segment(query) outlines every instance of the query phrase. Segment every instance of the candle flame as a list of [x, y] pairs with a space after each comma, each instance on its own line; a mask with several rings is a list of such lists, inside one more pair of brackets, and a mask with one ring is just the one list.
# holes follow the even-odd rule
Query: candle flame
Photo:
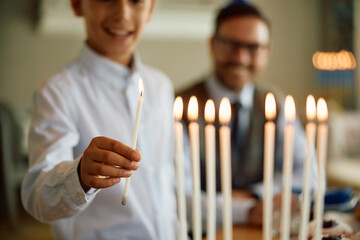
[[285, 101], [285, 117], [286, 121], [294, 121], [296, 117], [296, 113], [294, 100], [292, 96], [291, 95], [287, 95]]
[[138, 85], [139, 92], [141, 96], [142, 96], [144, 92], [144, 88], [142, 78], [139, 78]]
[[306, 112], [307, 120], [310, 121], [314, 121], [316, 116], [316, 105], [314, 97], [312, 95], [308, 95], [307, 97], [306, 106]]
[[276, 113], [276, 104], [274, 95], [271, 93], [267, 93], [265, 100], [265, 115], [267, 120], [271, 120], [275, 119]]
[[320, 98], [317, 103], [317, 117], [319, 122], [322, 122], [327, 120], [328, 118], [328, 111], [326, 101], [322, 98]]
[[225, 97], [221, 101], [219, 109], [219, 118], [220, 124], [221, 124], [225, 125], [229, 123], [231, 118], [231, 105], [229, 99]]
[[210, 100], [207, 100], [205, 107], [205, 121], [208, 123], [213, 123], [215, 120], [215, 106], [213, 100], [209, 99]]
[[188, 110], [188, 119], [191, 121], [196, 121], [198, 117], [198, 105], [197, 98], [194, 96], [192, 96], [189, 101]]
[[183, 111], [183, 101], [181, 97], [180, 96], [176, 98], [174, 104], [173, 111], [173, 115], [176, 120], [179, 121], [182, 119]]

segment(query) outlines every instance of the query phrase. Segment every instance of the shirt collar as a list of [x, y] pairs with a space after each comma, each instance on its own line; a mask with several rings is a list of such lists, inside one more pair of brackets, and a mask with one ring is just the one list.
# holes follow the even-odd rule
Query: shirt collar
[[206, 84], [210, 94], [213, 98], [215, 102], [219, 104], [222, 98], [224, 97], [228, 97], [231, 103], [232, 102], [238, 101], [241, 103], [242, 107], [246, 109], [251, 109], [253, 106], [254, 88], [254, 84], [255, 83], [251, 82], [246, 83], [240, 93], [235, 93], [227, 88], [222, 84], [221, 85], [220, 81], [213, 75], [208, 78]]
[[132, 63], [132, 68], [125, 66], [105, 58], [94, 51], [86, 44], [84, 44], [80, 52], [78, 59], [80, 63], [88, 71], [96, 76], [96, 78], [100, 80], [108, 83], [116, 87], [120, 87], [125, 86], [132, 83], [132, 82], [137, 83], [140, 76], [140, 71], [141, 63], [140, 58], [135, 52]]

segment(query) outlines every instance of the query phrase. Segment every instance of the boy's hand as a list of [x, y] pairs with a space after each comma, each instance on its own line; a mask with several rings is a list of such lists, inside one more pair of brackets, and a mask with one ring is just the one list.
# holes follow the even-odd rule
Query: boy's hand
[[114, 185], [120, 182], [121, 178], [126, 177], [131, 177], [132, 171], [138, 169], [141, 156], [140, 152], [129, 147], [116, 140], [104, 137], [94, 137], [87, 148], [84, 152], [80, 165], [80, 175], [79, 177], [81, 185], [86, 193], [91, 188], [106, 188]]

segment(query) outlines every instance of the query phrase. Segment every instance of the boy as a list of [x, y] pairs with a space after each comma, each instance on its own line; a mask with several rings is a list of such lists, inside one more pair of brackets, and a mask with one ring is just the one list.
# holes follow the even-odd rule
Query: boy
[[[173, 100], [173, 89], [167, 77], [160, 72], [142, 64], [139, 57], [134, 52], [144, 26], [151, 18], [155, 0], [71, 0], [74, 15], [84, 17], [87, 34], [87, 38], [78, 58], [43, 84], [36, 92], [34, 98], [34, 111], [29, 136], [29, 154], [30, 168], [24, 179], [22, 189], [22, 199], [25, 209], [39, 221], [51, 223], [54, 235], [58, 239], [175, 239], [177, 228], [176, 203], [174, 192], [174, 185], [172, 119], [171, 112]], [[135, 117], [137, 100], [139, 96], [138, 81], [141, 76], [144, 84], [144, 99], [137, 146], [142, 152], [131, 149], [130, 145]], [[124, 183], [121, 179], [131, 176], [133, 170], [133, 174], [126, 206], [121, 205]], [[142, 157], [141, 168], [139, 163]]]

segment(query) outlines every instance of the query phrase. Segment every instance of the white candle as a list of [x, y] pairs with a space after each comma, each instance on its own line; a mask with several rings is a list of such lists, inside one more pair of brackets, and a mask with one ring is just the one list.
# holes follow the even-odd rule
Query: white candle
[[215, 163], [216, 155], [216, 147], [215, 128], [213, 124], [215, 120], [215, 108], [213, 100], [208, 100], [205, 106], [205, 121], [208, 123], [205, 127], [205, 143], [206, 165], [206, 169], [207, 203], [207, 240], [215, 240], [216, 228], [216, 167]]
[[[140, 78], [138, 83], [139, 93], [140, 95], [138, 100], [137, 107], [135, 122], [132, 139], [131, 146], [131, 148], [135, 149], [136, 147], [138, 132], [140, 122], [141, 112], [143, 100], [143, 95], [144, 89], [142, 79]], [[130, 177], [126, 178], [123, 194], [122, 203], [124, 205], [126, 205], [130, 180], [131, 177]]]
[[265, 114], [267, 121], [264, 127], [264, 174], [264, 196], [263, 207], [264, 211], [263, 218], [263, 240], [272, 240], [272, 220], [273, 198], [273, 182], [274, 160], [274, 154], [275, 132], [275, 124], [273, 121], [276, 116], [276, 105], [274, 96], [271, 92], [266, 95], [265, 106]]
[[199, 132], [199, 126], [196, 121], [198, 117], [198, 105], [196, 97], [192, 96], [190, 99], [188, 107], [188, 119], [190, 123], [188, 127], [189, 129], [190, 145], [191, 149], [192, 169], [193, 194], [192, 199], [192, 207], [193, 229], [193, 235], [195, 240], [199, 240], [202, 238], [201, 221], [201, 200], [200, 177], [200, 155]]
[[326, 122], [328, 117], [328, 112], [326, 103], [324, 99], [320, 98], [317, 103], [318, 132], [317, 133], [317, 145], [318, 175], [316, 195], [315, 210], [315, 221], [316, 225], [315, 230], [315, 239], [321, 239], [323, 220], [324, 203], [325, 187], [325, 182], [324, 182], [326, 178], [325, 173], [325, 166], [327, 146], [328, 127]]
[[306, 125], [306, 132], [307, 146], [306, 157], [304, 163], [303, 182], [302, 199], [301, 216], [299, 236], [299, 240], [304, 240], [308, 239], [308, 224], [309, 220], [311, 197], [310, 199], [311, 188], [310, 190], [311, 176], [312, 164], [313, 158], [316, 127], [315, 123], [316, 113], [316, 106], [314, 97], [310, 94], [307, 98], [306, 109], [306, 113], [308, 122]]
[[219, 132], [220, 142], [220, 151], [221, 173], [221, 185], [223, 200], [223, 240], [232, 240], [232, 198], [231, 190], [232, 192], [231, 173], [231, 146], [230, 129], [228, 125], [230, 121], [231, 117], [231, 107], [230, 102], [228, 98], [223, 98], [221, 101], [219, 111], [219, 121], [221, 125]]
[[283, 166], [283, 176], [282, 180], [283, 186], [282, 196], [281, 215], [281, 240], [288, 240], [290, 237], [291, 212], [291, 196], [292, 178], [293, 156], [293, 145], [294, 129], [292, 123], [296, 117], [295, 104], [292, 96], [288, 95], [285, 100], [285, 118], [288, 123], [285, 127], [284, 136], [284, 143]]
[[180, 223], [179, 236], [179, 240], [187, 240], [187, 230], [186, 207], [186, 200], [184, 184], [184, 174], [183, 153], [184, 149], [183, 148], [183, 126], [181, 122], [183, 111], [183, 102], [181, 97], [177, 97], [175, 101], [173, 111], [173, 115], [176, 120], [174, 124], [175, 138], [175, 149], [177, 182], [177, 191], [178, 213]]

